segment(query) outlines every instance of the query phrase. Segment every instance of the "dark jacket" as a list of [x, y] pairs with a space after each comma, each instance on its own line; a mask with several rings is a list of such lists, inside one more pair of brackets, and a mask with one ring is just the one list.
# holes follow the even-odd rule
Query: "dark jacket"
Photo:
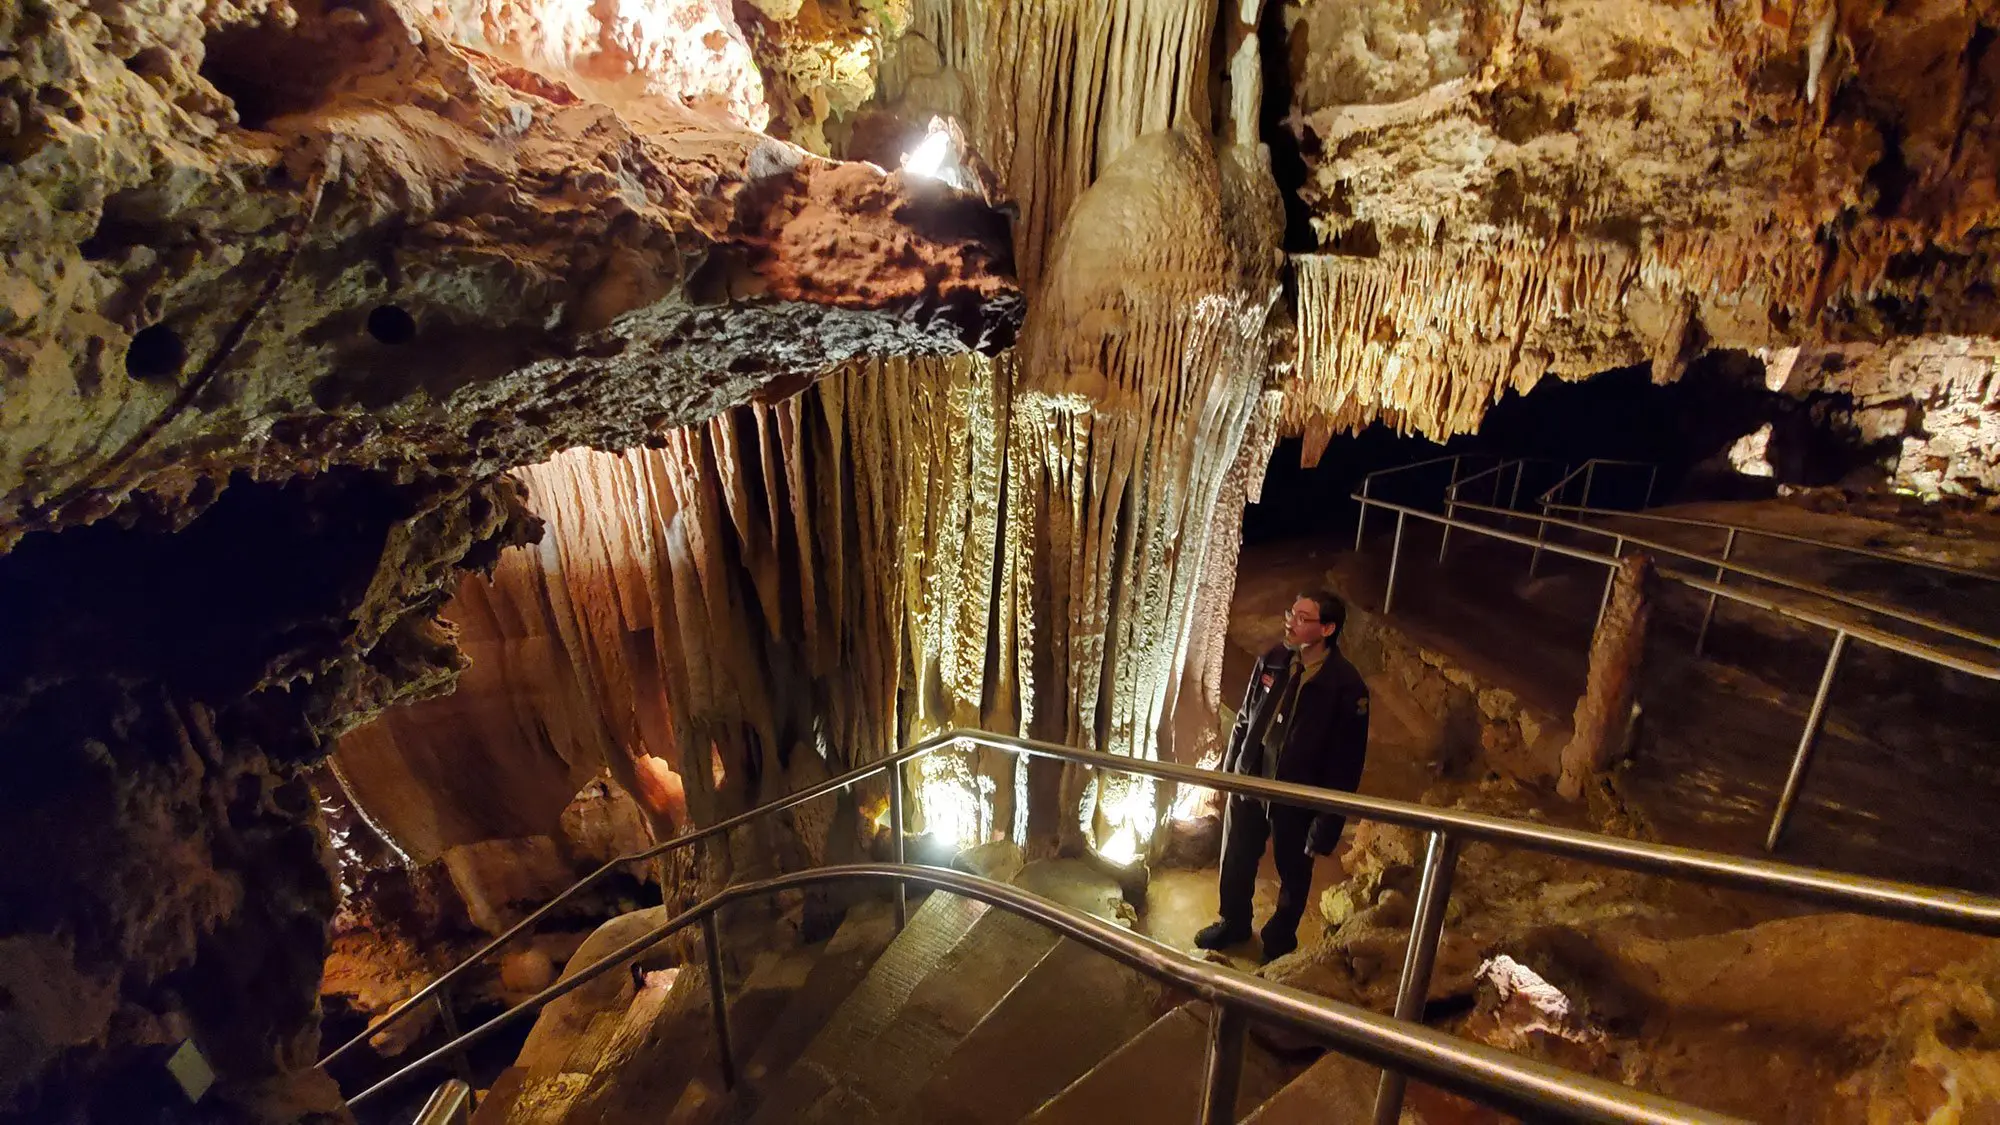
[[[1368, 735], [1369, 692], [1362, 677], [1336, 648], [1330, 648], [1324, 665], [1302, 687], [1288, 723], [1291, 729], [1278, 763], [1277, 780], [1327, 789], [1355, 792], [1362, 775]], [[1287, 687], [1291, 654], [1282, 644], [1266, 652], [1254, 667], [1222, 764], [1223, 770], [1261, 777], [1264, 734], [1272, 711]], [[1313, 829], [1313, 851], [1330, 851], [1333, 841], [1322, 839], [1329, 830], [1337, 838], [1339, 817], [1318, 817]]]

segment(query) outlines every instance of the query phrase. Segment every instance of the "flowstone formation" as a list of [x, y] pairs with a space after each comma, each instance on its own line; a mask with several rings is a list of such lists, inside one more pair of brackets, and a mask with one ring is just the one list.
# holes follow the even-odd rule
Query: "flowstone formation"
[[[339, 758], [361, 804], [429, 859], [448, 847], [519, 831], [517, 815], [546, 826], [582, 772], [604, 763], [629, 786], [653, 768], [672, 772], [695, 822], [714, 820], [876, 758], [946, 725], [983, 726], [1146, 757], [1159, 753], [1188, 659], [1216, 510], [1241, 511], [1244, 462], [1262, 466], [1269, 443], [1242, 453], [1265, 410], [1262, 327], [1276, 293], [1275, 236], [1239, 251], [1218, 223], [1170, 241], [1152, 233], [1171, 216], [1225, 214], [1224, 194], [1243, 191], [1201, 141], [1166, 132], [1135, 141], [1077, 207], [1019, 351], [999, 358], [879, 361], [848, 369], [787, 401], [750, 406], [620, 456], [576, 450], [519, 474], [548, 532], [539, 547], [506, 553], [492, 579], [466, 579], [451, 611], [476, 662], [470, 682], [493, 686], [468, 705], [451, 698], [404, 710], [346, 738]], [[919, 766], [912, 826], [960, 846], [1005, 835], [1135, 857], [1151, 845], [1158, 796], [1117, 779], [1076, 780], [1057, 806], [1060, 778], [1048, 772], [1042, 801], [1030, 800], [1030, 772], [1005, 755], [972, 762], [948, 754]], [[764, 850], [735, 848], [745, 865], [822, 842], [818, 818]], [[1274, 199], [1239, 201], [1274, 217]]]
[[[503, 775], [529, 756], [553, 779], [602, 760], [637, 782], [654, 763], [674, 775], [696, 823], [748, 807], [952, 725], [974, 725], [1138, 756], [1196, 761], [1214, 739], [1223, 615], [1198, 611], [1227, 603], [1239, 519], [1277, 436], [1269, 331], [1278, 291], [1281, 206], [1255, 133], [1254, 85], [1217, 143], [1210, 140], [1210, 74], [1219, 13], [1201, 4], [917, 4], [906, 33], [885, 48], [880, 97], [853, 120], [851, 153], [895, 163], [899, 144], [942, 114], [971, 145], [963, 171], [1019, 210], [1012, 238], [1033, 305], [1019, 347], [997, 356], [858, 363], [790, 400], [746, 408], [619, 458], [573, 451], [524, 474], [533, 506], [551, 528], [538, 553], [510, 555], [492, 583], [469, 581], [463, 601], [471, 642], [496, 653], [498, 681], [546, 688], [504, 723], [520, 733], [466, 740], [450, 701], [416, 709], [349, 738], [340, 753], [359, 798], [389, 827], [459, 824], [452, 845], [515, 830], [479, 816], [442, 778]], [[912, 827], [961, 845], [1006, 835], [1044, 850], [1095, 850], [1125, 861], [1148, 851], [1166, 794], [1119, 777], [1091, 778], [1000, 756], [939, 756], [917, 769]], [[1062, 68], [1098, 76], [1089, 85], [1049, 90], [1026, 77]], [[542, 790], [517, 802], [545, 823], [569, 791]], [[1254, 11], [1223, 36], [1255, 59]], [[810, 847], [816, 825], [773, 844]], [[551, 731], [554, 756], [528, 743]]]
[[1471, 430], [1504, 391], [1645, 362], [1665, 381], [1705, 347], [1774, 348], [1826, 340], [2000, 333], [2000, 307], [1991, 299], [2000, 211], [2000, 55], [1990, 50], [1995, 18], [1986, 4], [1770, 0], [1694, 6], [1664, 0], [1406, 3], [1401, 0], [1298, 0], [1285, 6], [1293, 103], [1286, 124], [1300, 149], [1315, 254], [1298, 257], [1300, 377], [1284, 411], [1287, 430], [1306, 434], [1306, 460], [1315, 461], [1331, 435], [1379, 421], [1437, 438]]
[[579, 444], [631, 447], [760, 395], [781, 397], [857, 356], [953, 356], [1010, 343], [1023, 313], [1004, 218], [978, 197], [868, 165], [833, 162], [758, 133], [693, 94], [699, 83], [635, 41], [618, 89], [600, 49], [584, 69], [453, 44], [454, 15], [383, 2], [85, 5], [35, 1], [0, 12], [0, 263], [0, 719], [0, 1112], [42, 1120], [124, 1120], [177, 1102], [162, 1062], [191, 1038], [219, 1078], [194, 1117], [285, 1120], [340, 1112], [331, 1085], [303, 1070], [317, 1053], [314, 1000], [335, 894], [306, 774], [339, 736], [393, 702], [447, 691], [466, 660], [435, 615], [465, 570], [482, 570], [539, 531], [504, 471]]

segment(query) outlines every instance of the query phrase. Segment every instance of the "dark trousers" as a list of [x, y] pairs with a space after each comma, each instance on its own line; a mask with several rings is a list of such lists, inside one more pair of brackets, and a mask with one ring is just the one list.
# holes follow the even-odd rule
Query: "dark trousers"
[[1265, 941], [1293, 939], [1306, 908], [1314, 861], [1306, 849], [1308, 832], [1316, 814], [1288, 805], [1270, 805], [1259, 799], [1231, 795], [1225, 809], [1219, 891], [1221, 919], [1233, 930], [1250, 930], [1255, 877], [1268, 840], [1275, 847], [1274, 862], [1281, 882], [1276, 909], [1262, 931]]

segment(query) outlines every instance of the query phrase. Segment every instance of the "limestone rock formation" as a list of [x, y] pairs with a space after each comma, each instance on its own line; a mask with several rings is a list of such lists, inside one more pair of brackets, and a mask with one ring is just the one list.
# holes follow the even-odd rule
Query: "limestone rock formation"
[[[209, 1112], [288, 1120], [338, 1109], [329, 1085], [298, 1079], [316, 1052], [313, 1003], [335, 898], [306, 773], [338, 736], [392, 702], [445, 691], [466, 660], [435, 616], [463, 569], [482, 569], [538, 532], [502, 471], [581, 443], [628, 447], [761, 394], [783, 395], [860, 355], [953, 355], [1008, 344], [1022, 312], [1004, 219], [981, 199], [865, 165], [832, 163], [680, 100], [749, 103], [754, 71], [668, 74], [690, 57], [649, 28], [485, 22], [476, 6], [362, 3], [84, 4], [31, 0], [0, 15], [0, 565], [0, 834], [10, 855], [0, 879], [0, 936], [12, 1002], [0, 1014], [0, 1112], [119, 1120], [158, 1101], [161, 1050], [193, 1038], [221, 1078]], [[477, 26], [491, 52], [455, 44]]]
[[[492, 580], [467, 579], [451, 612], [475, 661], [463, 695], [403, 711], [346, 738], [339, 757], [360, 801], [420, 855], [494, 836], [543, 833], [575, 771], [606, 765], [631, 786], [640, 760], [658, 759], [681, 780], [695, 821], [726, 815], [875, 758], [946, 725], [983, 725], [1145, 756], [1158, 755], [1189, 658], [1207, 550], [1232, 551], [1234, 525], [1209, 513], [1238, 511], [1249, 470], [1267, 460], [1271, 418], [1264, 392], [1262, 328], [1276, 289], [1274, 239], [1241, 251], [1216, 226], [1153, 257], [1168, 216], [1222, 213], [1221, 193], [1239, 191], [1202, 143], [1168, 132], [1136, 141], [1079, 208], [1054, 260], [1059, 269], [1028, 327], [1025, 356], [877, 363], [849, 369], [782, 403], [750, 406], [621, 457], [576, 450], [520, 474], [549, 533], [536, 549], [507, 553]], [[1152, 845], [1155, 795], [1117, 780], [1070, 795], [1067, 818], [1033, 825], [1019, 763], [939, 757], [920, 766], [912, 827], [967, 845], [1000, 836], [1111, 840], [1131, 855]]]
[[833, 164], [741, 127], [654, 98], [611, 110], [547, 77], [449, 43], [428, 23], [385, 1], [340, 8], [307, 2], [166, 12], [39, 3], [11, 9], [3, 36], [18, 45], [9, 165], [0, 186], [8, 295], [0, 356], [0, 539], [99, 517], [135, 490], [184, 511], [236, 472], [271, 480], [333, 464], [409, 465], [473, 476], [579, 444], [630, 445], [662, 427], [696, 422], [775, 380], [807, 380], [841, 360], [872, 352], [938, 353], [1006, 342], [1019, 304], [1005, 271], [1006, 234], [981, 204], [865, 166]]
[[1980, 3], [1897, 4], [1783, 0], [1695, 8], [1665, 0], [1405, 3], [1400, 0], [1294, 0], [1288, 7], [1292, 129], [1307, 168], [1301, 188], [1320, 255], [1300, 258], [1300, 376], [1286, 407], [1286, 429], [1306, 433], [1309, 462], [1332, 434], [1377, 420], [1436, 437], [1470, 430], [1499, 395], [1552, 373], [1569, 379], [1649, 360], [1662, 380], [1702, 347], [1760, 348], [1823, 339], [2000, 332], [1988, 286], [1995, 266], [2000, 57], [1988, 50], [1992, 13]]

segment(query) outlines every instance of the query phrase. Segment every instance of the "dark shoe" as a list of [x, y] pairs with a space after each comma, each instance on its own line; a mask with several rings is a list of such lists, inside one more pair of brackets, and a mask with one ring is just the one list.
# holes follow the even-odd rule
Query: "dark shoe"
[[1204, 928], [1195, 935], [1194, 942], [1197, 947], [1206, 950], [1219, 950], [1245, 942], [1253, 935], [1247, 927], [1231, 927], [1227, 922], [1217, 921]]
[[1263, 960], [1268, 963], [1295, 951], [1299, 947], [1296, 935], [1278, 935], [1266, 934], [1263, 939]]

